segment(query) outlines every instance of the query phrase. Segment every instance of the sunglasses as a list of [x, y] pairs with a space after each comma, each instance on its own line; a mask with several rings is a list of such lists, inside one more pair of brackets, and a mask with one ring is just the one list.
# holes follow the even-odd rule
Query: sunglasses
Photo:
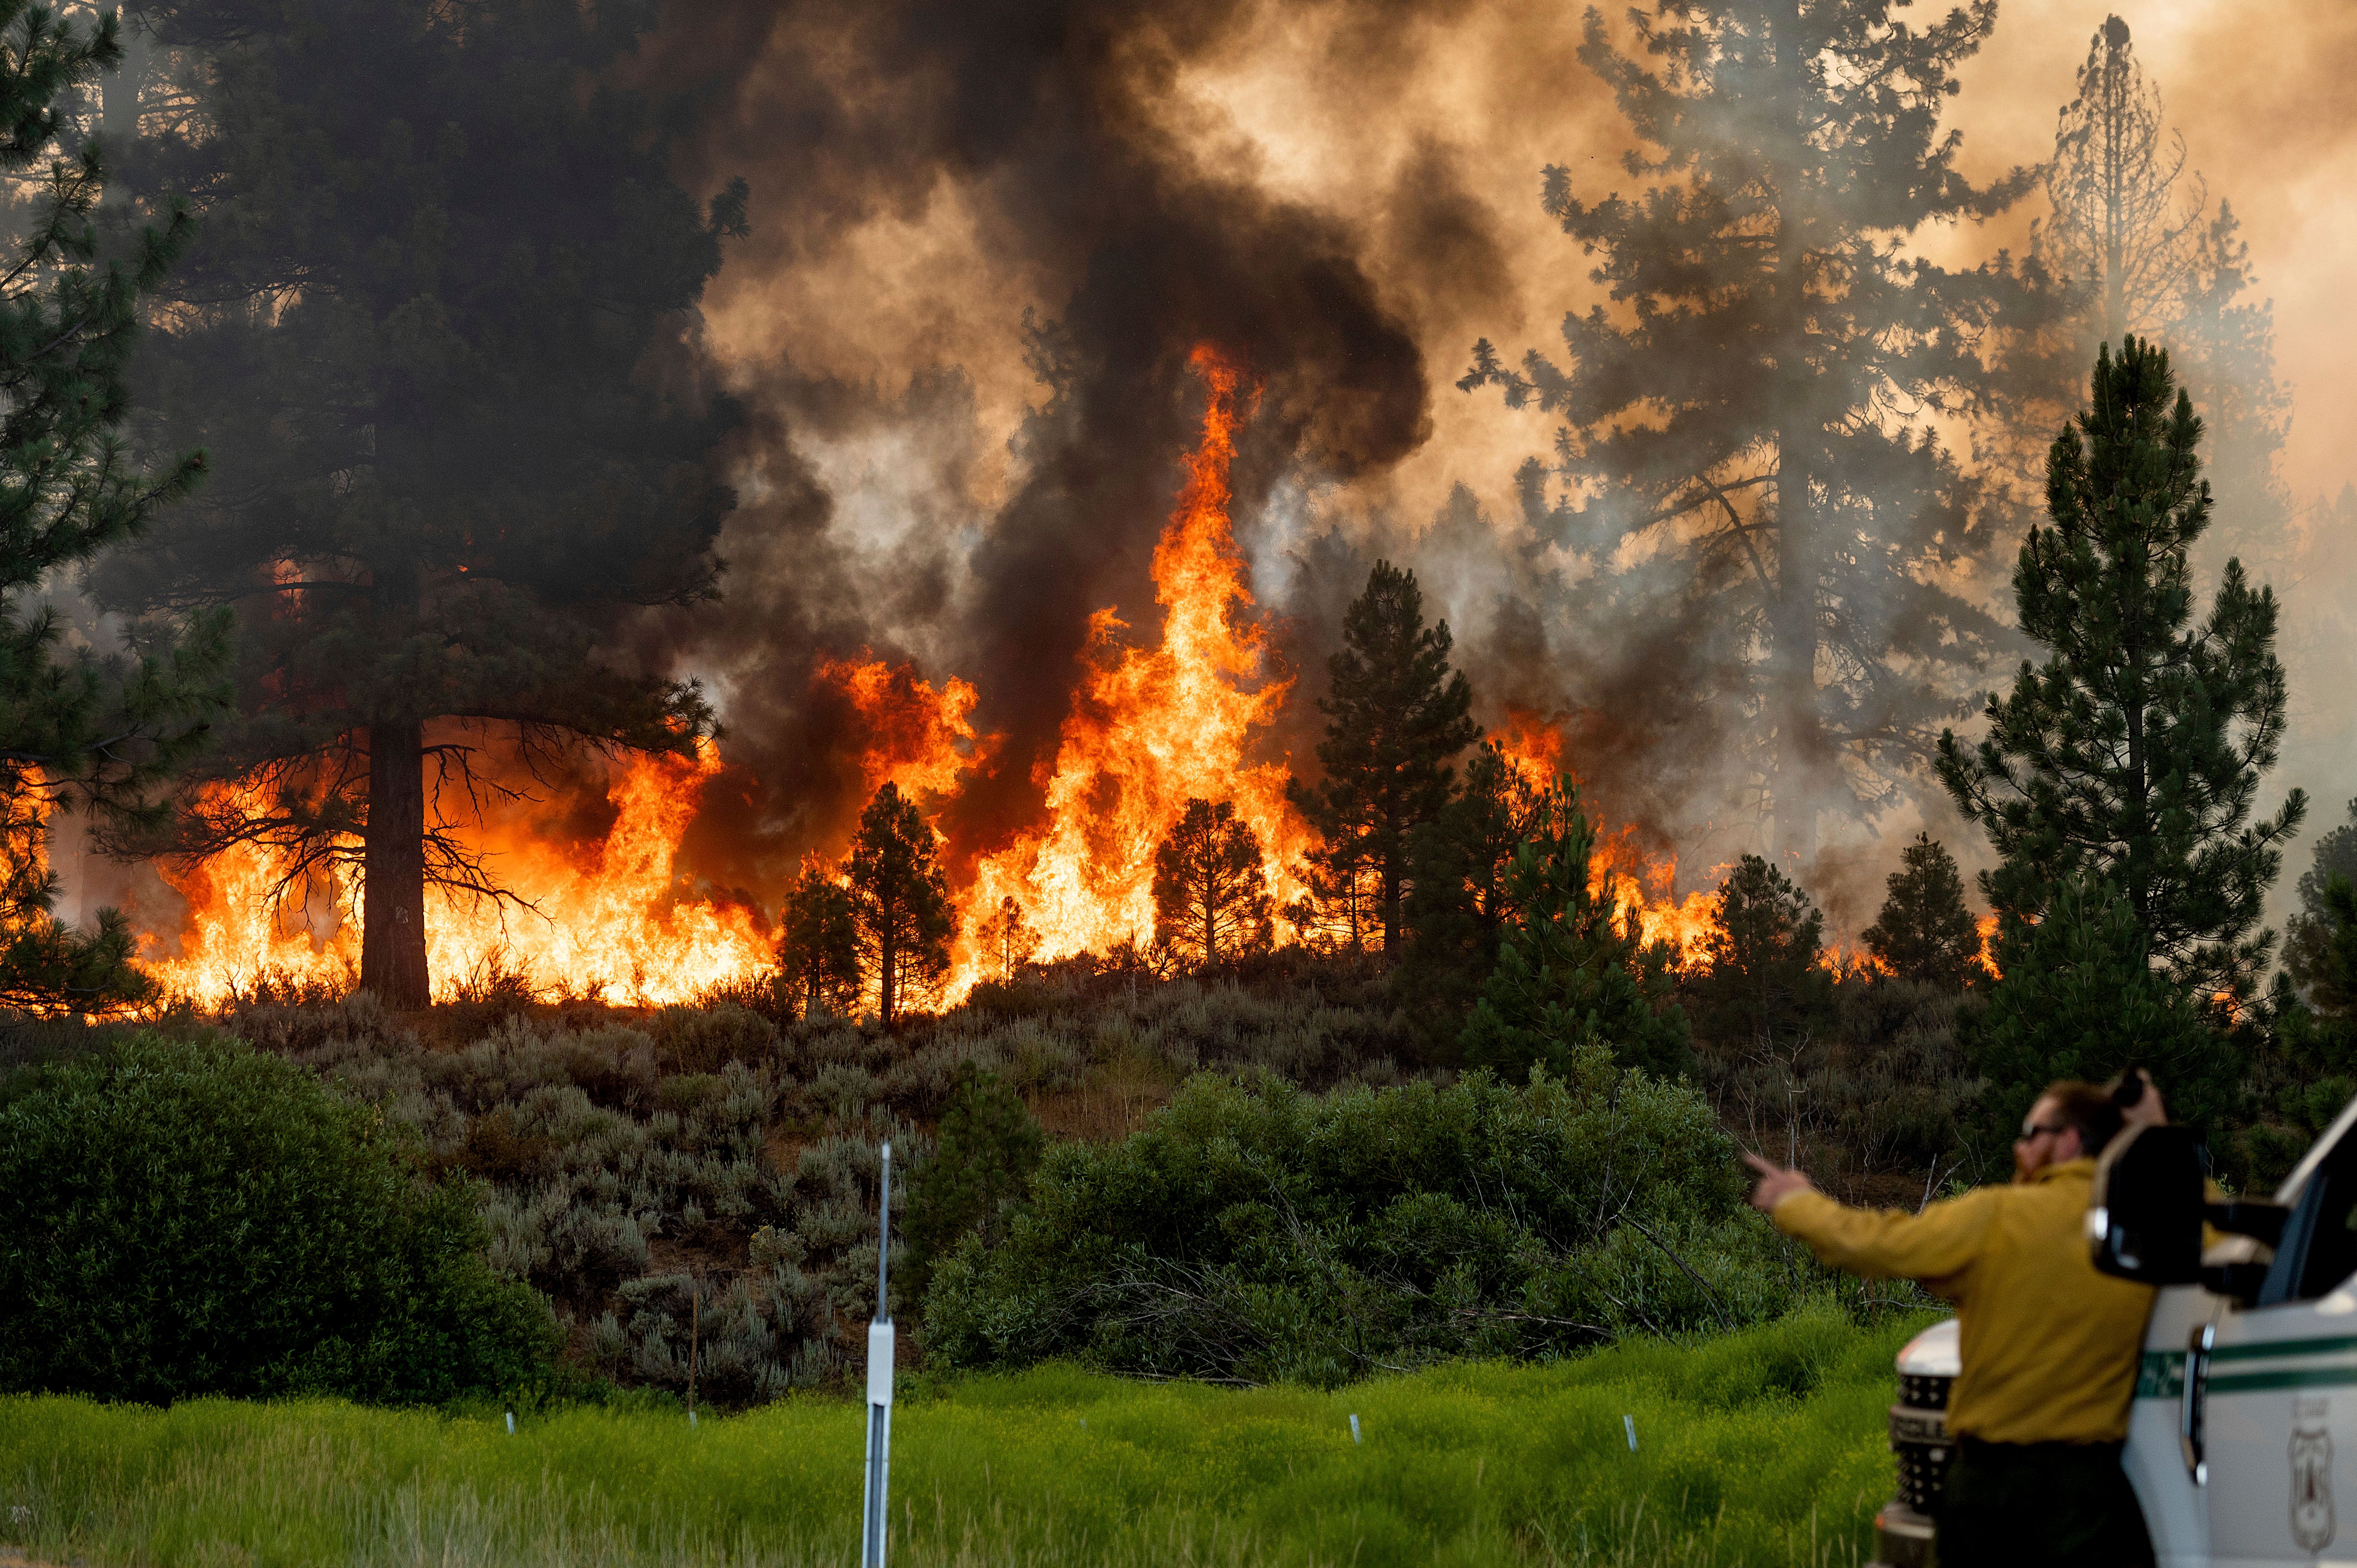
[[2070, 1129], [2070, 1123], [2043, 1124], [2026, 1121], [2021, 1129], [2020, 1141], [2029, 1142], [2041, 1135], [2057, 1135]]

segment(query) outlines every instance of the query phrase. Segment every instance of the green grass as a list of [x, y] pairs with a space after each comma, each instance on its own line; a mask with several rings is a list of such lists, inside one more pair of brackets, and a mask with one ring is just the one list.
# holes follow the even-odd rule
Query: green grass
[[[892, 1502], [894, 1564], [1751, 1564], [1768, 1568], [1852, 1568], [1869, 1555], [1871, 1514], [1890, 1490], [1883, 1412], [1891, 1396], [1891, 1356], [1921, 1316], [1861, 1329], [1831, 1314], [1813, 1314], [1692, 1345], [1631, 1344], [1548, 1366], [1458, 1365], [1327, 1392], [1136, 1384], [1062, 1367], [963, 1381], [895, 1410]], [[577, 1409], [524, 1421], [511, 1438], [500, 1421], [317, 1402], [189, 1402], [165, 1411], [15, 1396], [0, 1400], [0, 1540], [56, 1563], [172, 1564], [436, 1564], [845, 1563], [856, 1558], [862, 1414], [855, 1404], [799, 1397], [690, 1428], [681, 1414]], [[1634, 1415], [1641, 1447], [1628, 1451], [1622, 1415]]]

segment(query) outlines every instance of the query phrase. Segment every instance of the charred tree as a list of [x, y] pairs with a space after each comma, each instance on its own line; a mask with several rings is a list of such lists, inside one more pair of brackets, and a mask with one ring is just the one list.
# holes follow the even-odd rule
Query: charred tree
[[[505, 0], [458, 7], [370, 0], [188, 0], [145, 12], [178, 110], [136, 115], [144, 135], [125, 155], [136, 207], [192, 191], [204, 223], [143, 363], [165, 440], [206, 444], [235, 476], [97, 576], [95, 590], [117, 610], [232, 606], [239, 609], [238, 716], [187, 785], [178, 829], [167, 840], [118, 846], [200, 856], [242, 842], [275, 850], [293, 890], [321, 875], [362, 886], [362, 983], [397, 1007], [428, 1001], [423, 925], [426, 887], [498, 897], [498, 883], [461, 836], [489, 790], [517, 788], [583, 749], [690, 752], [714, 725], [698, 689], [632, 651], [627, 627], [641, 607], [687, 607], [716, 596], [715, 533], [734, 501], [718, 471], [734, 407], [705, 388], [694, 340], [696, 301], [742, 220], [742, 186], [703, 209], [670, 178], [666, 124], [646, 101], [600, 82], [652, 23], [651, 5], [551, 6]], [[496, 773], [478, 766], [485, 746], [508, 748]]]
[[1452, 639], [1446, 622], [1426, 628], [1415, 575], [1379, 560], [1344, 618], [1343, 647], [1329, 659], [1329, 691], [1318, 703], [1329, 721], [1316, 753], [1325, 777], [1315, 788], [1294, 784], [1288, 793], [1323, 841], [1314, 858], [1328, 882], [1340, 888], [1361, 873], [1374, 880], [1384, 952], [1396, 959], [1402, 948], [1402, 904], [1409, 885], [1411, 834], [1439, 814], [1450, 798], [1454, 779], [1450, 759], [1478, 740], [1480, 730], [1469, 716], [1472, 692], [1465, 676], [1448, 667]]
[[1986, 698], [1987, 736], [1969, 748], [1951, 732], [1941, 739], [1937, 771], [1962, 811], [1986, 830], [2003, 861], [1981, 877], [1981, 889], [1998, 916], [1998, 969], [2009, 975], [2061, 886], [2077, 875], [2108, 885], [2132, 913], [2152, 958], [2196, 994], [2249, 995], [2269, 957], [2274, 933], [2256, 929], [2287, 841], [2305, 816], [2305, 795], [2296, 789], [2272, 816], [2254, 816], [2261, 776], [2276, 763], [2288, 703], [2286, 673], [2273, 649], [2278, 608], [2269, 587], [2251, 584], [2239, 561], [2228, 561], [2208, 614], [2197, 624], [2190, 552], [2209, 523], [2211, 497], [2197, 451], [2203, 429], [2160, 349], [2130, 337], [2118, 359], [2099, 349], [2088, 405], [2054, 442], [2047, 467], [2050, 525], [2029, 532], [2012, 578], [2022, 631], [2048, 651], [2041, 665], [2023, 664], [2009, 695]]
[[1156, 907], [1155, 940], [1207, 969], [1243, 952], [1266, 950], [1273, 941], [1272, 907], [1263, 867], [1263, 848], [1248, 822], [1236, 816], [1232, 801], [1213, 802], [1189, 799], [1183, 814], [1157, 847], [1152, 890]]
[[2010, 263], [1950, 271], [1906, 251], [1913, 234], [2005, 210], [2031, 187], [2025, 170], [1976, 188], [1955, 169], [1959, 136], [1939, 132], [1940, 110], [1995, 22], [1995, 0], [1978, 0], [1920, 28], [1895, 18], [1892, 0], [1682, 0], [1637, 11], [1638, 55], [1624, 54], [1593, 11], [1579, 57], [1609, 84], [1640, 145], [1623, 162], [1640, 190], [1593, 199], [1561, 165], [1545, 170], [1544, 208], [1597, 263], [1590, 275], [1614, 303], [1565, 317], [1565, 365], [1533, 350], [1514, 371], [1482, 339], [1461, 388], [1489, 385], [1566, 417], [1554, 475], [1564, 489], [1534, 516], [1538, 546], [1557, 545], [1594, 566], [1585, 592], [1598, 614], [1640, 633], [1666, 619], [1705, 628], [1674, 648], [1686, 666], [1649, 672], [1662, 688], [1705, 691], [1745, 715], [1731, 730], [1736, 788], [1773, 821], [1783, 848], [1807, 853], [1819, 811], [1868, 817], [1890, 802], [1930, 752], [1939, 722], [1960, 712], [1954, 673], [1978, 667], [2002, 635], [1984, 611], [1941, 585], [1951, 567], [1987, 548], [1978, 489], [1932, 432], [1933, 418], [1971, 410], [1989, 374], [1974, 346], [2022, 290]]

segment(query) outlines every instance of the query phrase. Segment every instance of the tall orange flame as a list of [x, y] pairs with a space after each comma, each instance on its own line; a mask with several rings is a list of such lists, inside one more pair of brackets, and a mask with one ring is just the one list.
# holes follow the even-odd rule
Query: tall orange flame
[[[1092, 617], [1088, 671], [1061, 730], [1044, 825], [981, 863], [965, 902], [972, 924], [1014, 897], [1039, 939], [1038, 957], [1050, 960], [1153, 937], [1153, 855], [1191, 798], [1231, 801], [1261, 841], [1270, 888], [1280, 908], [1301, 891], [1291, 867], [1308, 843], [1308, 831], [1286, 800], [1286, 768], [1280, 765], [1245, 766], [1247, 736], [1275, 717], [1291, 682], [1265, 680], [1262, 633], [1238, 614], [1254, 603], [1231, 530], [1229, 473], [1245, 392], [1241, 371], [1207, 347], [1190, 360], [1211, 393], [1199, 446], [1186, 460], [1186, 481], [1152, 559], [1157, 601], [1167, 611], [1161, 643], [1148, 650], [1119, 642], [1125, 625], [1110, 608]], [[968, 955], [959, 965], [951, 994], [962, 994], [983, 971], [980, 955]]]
[[[497, 964], [543, 994], [574, 994], [645, 1005], [687, 1001], [706, 985], [762, 970], [771, 959], [758, 913], [741, 905], [696, 897], [674, 884], [675, 849], [696, 808], [697, 788], [722, 765], [708, 741], [691, 758], [645, 757], [633, 760], [611, 781], [607, 796], [618, 813], [604, 839], [580, 865], [523, 827], [485, 830], [483, 844], [495, 876], [530, 907], [519, 908], [429, 891], [426, 908], [427, 946], [436, 1000], [449, 1000]], [[268, 851], [236, 848], [190, 870], [165, 874], [190, 905], [176, 956], [163, 956], [154, 933], [147, 934], [148, 968], [169, 993], [214, 1005], [263, 979], [341, 987], [357, 978], [361, 895], [338, 887], [317, 887], [307, 901], [274, 901], [280, 869]]]
[[[1597, 822], [1591, 806], [1588, 811], [1598, 835], [1590, 857], [1590, 890], [1600, 895], [1609, 885], [1617, 906], [1637, 914], [1645, 940], [1672, 942], [1677, 949], [1682, 961], [1697, 959], [1716, 913], [1716, 895], [1700, 887], [1676, 897], [1677, 862], [1674, 856], [1648, 855], [1637, 842], [1633, 824], [1609, 831]], [[1558, 726], [1534, 711], [1509, 705], [1506, 724], [1489, 737], [1528, 786], [1542, 789], [1570, 770], [1565, 764], [1566, 739]]]

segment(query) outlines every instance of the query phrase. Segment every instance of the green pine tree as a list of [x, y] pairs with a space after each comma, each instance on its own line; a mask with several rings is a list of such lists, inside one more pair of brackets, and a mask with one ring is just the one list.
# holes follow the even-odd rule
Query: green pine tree
[[1987, 831], [2003, 861], [1980, 882], [2007, 942], [2043, 914], [2063, 881], [2082, 873], [2111, 883], [2129, 905], [2156, 960], [2197, 993], [2248, 996], [2266, 962], [2274, 934], [2257, 929], [2266, 892], [2280, 868], [2280, 848], [2305, 815], [2305, 796], [2296, 789], [2273, 817], [2253, 818], [2261, 775], [2275, 763], [2288, 702], [2284, 670], [2274, 650], [2277, 607], [2270, 589], [2252, 586], [2238, 561], [2229, 561], [2208, 617], [2196, 626], [2188, 552], [2208, 525], [2211, 499], [2196, 450], [2203, 430], [2159, 348], [2130, 338], [2118, 358], [2099, 350], [2089, 405], [2053, 444], [2047, 470], [2050, 526], [2031, 529], [2013, 575], [2022, 631], [2050, 651], [2042, 666], [2023, 665], [2008, 698], [1988, 697], [1989, 734], [1973, 749], [1943, 733], [1937, 772], [1963, 811]]
[[1493, 1067], [1520, 1081], [1536, 1067], [1561, 1077], [1570, 1072], [1582, 1046], [1608, 1047], [1618, 1063], [1664, 1077], [1674, 1077], [1692, 1067], [1686, 1016], [1674, 1001], [1671, 948], [1644, 942], [1635, 914], [1616, 920], [1613, 897], [1589, 886], [1593, 832], [1578, 804], [1577, 786], [1565, 777], [1539, 799], [1524, 841], [1507, 871], [1505, 898], [1512, 912], [1501, 932], [1499, 958], [1462, 1034], [1461, 1046], [1468, 1065]]
[[909, 1254], [903, 1284], [905, 1301], [921, 1299], [936, 1265], [969, 1233], [979, 1232], [985, 1247], [1004, 1241], [1001, 1208], [1022, 1195], [1045, 1150], [1042, 1133], [1021, 1098], [995, 1076], [966, 1062], [956, 1067], [932, 1154], [912, 1184], [904, 1231]]
[[1760, 855], [1744, 855], [1719, 890], [1711, 929], [1705, 940], [1702, 966], [1686, 987], [1695, 1005], [1697, 1033], [1722, 1051], [1749, 1052], [1763, 1043], [1772, 1047], [1822, 1028], [1830, 1017], [1833, 977], [1822, 964], [1824, 916], [1808, 894]]
[[2348, 805], [2348, 821], [2319, 836], [2313, 849], [2311, 864], [2296, 886], [2299, 908], [2287, 919], [2283, 967], [2293, 986], [2305, 993], [2330, 975], [2333, 961], [2330, 950], [2339, 939], [2340, 926], [2330, 908], [2329, 890], [2334, 877], [2357, 882], [2357, 799]]
[[1887, 897], [1875, 923], [1861, 934], [1867, 949], [1898, 977], [1956, 990], [1986, 974], [1980, 962], [1984, 944], [1976, 922], [1965, 901], [1963, 879], [1953, 856], [1926, 832], [1902, 852], [1902, 867], [1887, 877]]
[[856, 1005], [861, 984], [859, 932], [851, 893], [839, 880], [814, 867], [805, 869], [787, 895], [781, 913], [778, 951], [780, 992], [807, 1016], [824, 1012], [846, 1014]]
[[1470, 718], [1470, 683], [1448, 664], [1453, 640], [1446, 622], [1426, 628], [1415, 575], [1379, 560], [1344, 620], [1344, 647], [1329, 659], [1329, 692], [1318, 704], [1329, 722], [1316, 751], [1325, 779], [1314, 788], [1294, 783], [1290, 796], [1324, 842], [1317, 857], [1336, 877], [1361, 867], [1374, 882], [1384, 951], [1394, 959], [1401, 953], [1403, 901], [1410, 882], [1410, 838], [1417, 825], [1436, 818], [1451, 796], [1454, 757], [1479, 739], [1480, 728]]
[[901, 796], [896, 784], [887, 780], [864, 811], [845, 868], [865, 980], [874, 986], [879, 1015], [888, 1026], [910, 1004], [928, 998], [948, 972], [948, 942], [954, 930], [954, 917], [938, 855], [938, 838], [913, 801]]
[[186, 212], [171, 206], [118, 247], [105, 244], [98, 216], [110, 169], [95, 139], [65, 148], [71, 96], [122, 63], [120, 13], [109, 10], [82, 30], [52, 7], [0, 0], [0, 171], [11, 184], [17, 236], [0, 287], [0, 1005], [43, 1014], [106, 1013], [149, 999], [154, 986], [132, 963], [135, 939], [117, 910], [100, 910], [94, 931], [73, 930], [52, 915], [59, 887], [46, 855], [55, 813], [80, 810], [117, 829], [153, 823], [150, 791], [208, 741], [212, 722], [227, 714], [230, 621], [225, 613], [202, 614], [183, 627], [163, 618], [135, 628], [125, 650], [109, 654], [86, 639], [66, 654], [68, 628], [54, 607], [31, 605], [52, 577], [142, 533], [167, 504], [188, 494], [207, 467], [200, 450], [140, 468], [126, 454], [127, 365], [149, 309], [191, 236]]
[[2106, 882], [2082, 873], [2058, 881], [2036, 926], [2017, 927], [1997, 952], [2002, 976], [1991, 989], [1987, 1007], [1966, 1035], [1968, 1060], [1987, 1081], [1982, 1137], [1992, 1151], [2008, 1143], [2040, 1090], [2058, 1079], [2102, 1081], [2134, 1066], [2145, 1066], [2164, 1090], [2173, 1118], [2218, 1130], [2239, 1104], [2243, 1058], [2233, 1041], [2211, 1028], [2205, 1010], [2185, 988], [2151, 964], [2147, 939], [2131, 904]]
[[1390, 978], [1390, 990], [1412, 1020], [1437, 1042], [1454, 1044], [1483, 982], [1497, 967], [1501, 932], [1513, 911], [1509, 886], [1511, 870], [1533, 826], [1542, 798], [1494, 743], [1486, 743], [1467, 762], [1462, 790], [1435, 820], [1419, 825], [1411, 837], [1411, 887], [1405, 912], [1409, 933], [1405, 950]]
[[716, 594], [715, 535], [732, 504], [720, 449], [737, 416], [700, 373], [694, 308], [742, 215], [741, 189], [702, 208], [670, 172], [675, 120], [614, 77], [654, 25], [653, 0], [570, 6], [529, 0], [188, 0], [146, 13], [157, 60], [147, 113], [123, 116], [151, 133], [123, 155], [135, 205], [189, 190], [203, 222], [140, 361], [165, 437], [206, 446], [236, 483], [218, 485], [99, 572], [94, 589], [111, 609], [238, 606], [239, 711], [197, 772], [175, 837], [115, 846], [202, 855], [242, 843], [274, 850], [298, 888], [314, 874], [365, 894], [361, 982], [391, 1006], [426, 1003], [425, 888], [496, 897], [497, 876], [467, 842], [477, 800], [523, 773], [558, 780], [585, 750], [690, 753], [714, 725], [703, 695], [631, 646], [642, 607], [690, 607]]

